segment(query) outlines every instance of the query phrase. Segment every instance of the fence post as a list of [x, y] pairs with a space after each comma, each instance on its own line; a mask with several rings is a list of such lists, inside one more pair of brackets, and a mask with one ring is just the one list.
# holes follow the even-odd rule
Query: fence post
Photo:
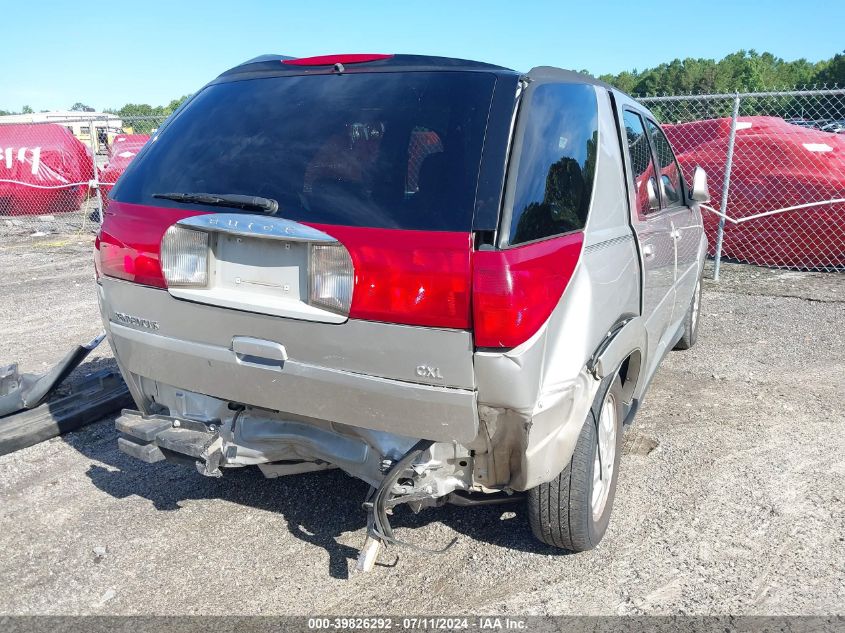
[[[94, 191], [96, 198], [97, 211], [95, 215], [90, 213], [87, 215], [92, 215], [97, 218], [98, 225], [102, 222], [102, 200], [99, 182], [97, 159], [97, 147], [99, 143], [99, 138], [98, 131], [95, 129], [93, 121], [89, 122], [91, 138], [93, 173], [93, 177], [91, 181], [90, 186]], [[108, 127], [105, 129], [107, 134]]]
[[735, 93], [728, 144], [720, 207], [720, 215], [718, 227], [716, 248], [714, 258], [714, 273], [713, 277], [714, 281], [718, 281], [720, 274], [720, 268], [725, 222], [725, 217], [728, 199], [736, 133], [740, 101], [739, 93]]

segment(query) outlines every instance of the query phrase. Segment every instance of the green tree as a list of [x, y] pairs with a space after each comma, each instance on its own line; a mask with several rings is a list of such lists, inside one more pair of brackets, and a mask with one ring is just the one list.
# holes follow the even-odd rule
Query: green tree
[[34, 112], [32, 108], [28, 105], [24, 105], [21, 110], [21, 114], [31, 114]]
[[818, 75], [818, 80], [829, 85], [837, 85], [840, 87], [845, 87], [845, 50], [843, 52], [835, 55], [830, 61], [825, 63], [823, 68]]
[[165, 107], [169, 110], [168, 114], [172, 113], [182, 105], [191, 95], [189, 94], [173, 100]]
[[616, 75], [603, 75], [602, 79], [629, 93], [638, 95], [655, 94], [722, 93], [785, 89], [822, 82], [835, 83], [845, 83], [845, 54], [836, 56], [830, 60], [811, 62], [803, 58], [788, 62], [768, 52], [759, 53], [754, 50], [740, 50], [719, 60], [696, 58], [677, 59], [642, 71], [624, 71]]

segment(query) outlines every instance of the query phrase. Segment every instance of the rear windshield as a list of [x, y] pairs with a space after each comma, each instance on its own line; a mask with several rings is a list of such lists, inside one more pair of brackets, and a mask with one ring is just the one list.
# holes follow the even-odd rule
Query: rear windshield
[[[362, 73], [280, 77], [243, 80], [209, 86], [196, 96], [136, 161], [131, 164], [111, 194], [113, 199], [123, 202], [174, 207], [186, 206], [153, 197], [156, 193], [206, 193], [255, 195], [276, 200], [280, 207], [276, 215], [296, 221], [369, 227], [451, 231], [470, 230], [487, 117], [496, 76], [477, 72], [408, 72], [404, 73]], [[235, 209], [194, 205], [208, 211], [231, 212]]]

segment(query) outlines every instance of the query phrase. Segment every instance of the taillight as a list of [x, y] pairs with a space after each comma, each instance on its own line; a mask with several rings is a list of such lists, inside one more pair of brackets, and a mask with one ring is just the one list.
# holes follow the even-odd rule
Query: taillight
[[352, 227], [325, 225], [311, 225], [339, 240], [350, 254], [354, 268], [354, 290], [349, 314], [350, 318], [401, 324], [466, 329], [470, 328], [470, 269], [471, 237], [468, 232], [436, 232]]
[[100, 260], [100, 238], [98, 234], [95, 238], [94, 247], [94, 257], [95, 279], [99, 280], [102, 275]]
[[473, 328], [476, 347], [508, 348], [517, 346], [532, 337], [546, 321], [558, 303], [576, 267], [583, 245], [583, 234], [579, 232], [504, 250], [473, 252]]
[[160, 258], [162, 271], [168, 286], [193, 287], [206, 287], [208, 283], [208, 258], [209, 236], [207, 232], [193, 230], [174, 225], [167, 229], [161, 242]]
[[160, 262], [160, 245], [165, 231], [175, 222], [189, 215], [197, 215], [196, 211], [162, 208], [116, 202], [112, 200], [104, 215], [103, 224], [98, 237], [98, 248], [95, 252], [95, 265], [101, 275], [112, 277], [146, 285], [163, 288], [167, 286]]
[[346, 248], [340, 244], [312, 244], [310, 248], [309, 277], [309, 304], [318, 307], [340, 314], [348, 315], [351, 307], [354, 281], [352, 261]]
[[159, 287], [166, 287], [157, 256], [141, 250], [136, 246], [122, 243], [113, 238], [110, 234], [104, 232], [100, 234], [99, 255], [99, 268], [102, 275], [113, 277], [141, 284]]

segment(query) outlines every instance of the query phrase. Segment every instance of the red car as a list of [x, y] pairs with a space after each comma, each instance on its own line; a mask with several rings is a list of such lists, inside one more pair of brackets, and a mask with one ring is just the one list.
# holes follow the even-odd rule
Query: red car
[[100, 178], [103, 195], [105, 199], [118, 178], [150, 138], [147, 134], [120, 134], [115, 137], [109, 149], [109, 161], [102, 173]]
[[[777, 117], [740, 117], [738, 121], [726, 215], [736, 219], [809, 203], [845, 198], [845, 137], [839, 135], [788, 123]], [[723, 256], [758, 265], [810, 269], [845, 269], [845, 202], [803, 208], [754, 219], [738, 224], [725, 222]], [[697, 164], [707, 171], [714, 198], [713, 206], [717, 206], [723, 183], [731, 121], [729, 117], [663, 126], [688, 180]], [[715, 250], [718, 215], [706, 213], [704, 219], [712, 255]]]
[[89, 183], [94, 174], [93, 160], [89, 149], [66, 128], [57, 124], [9, 124], [0, 126], [0, 213], [18, 215], [35, 215], [77, 211], [83, 203], [88, 193]]

